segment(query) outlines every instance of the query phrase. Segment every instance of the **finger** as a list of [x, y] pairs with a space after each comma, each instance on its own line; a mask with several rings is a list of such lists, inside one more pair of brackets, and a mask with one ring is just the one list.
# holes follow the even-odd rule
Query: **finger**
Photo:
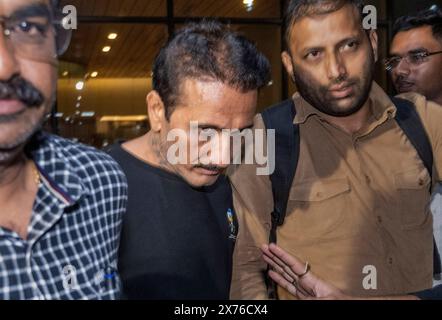
[[272, 254], [280, 259], [284, 264], [288, 265], [295, 274], [302, 274], [305, 270], [305, 263], [299, 259], [290, 254], [285, 251], [280, 247], [275, 244], [270, 244], [268, 248], [268, 249], [271, 253]]
[[292, 283], [288, 281], [278, 273], [274, 271], [270, 270], [269, 273], [269, 275], [273, 281], [274, 281], [280, 286], [286, 290], [291, 294], [294, 296], [297, 296], [297, 289]]
[[295, 278], [291, 276], [289, 275], [291, 274], [286, 273], [283, 268], [282, 268], [272, 259], [265, 255], [263, 255], [263, 257], [264, 261], [270, 265], [273, 270], [274, 270], [285, 278], [287, 281], [292, 282], [293, 282]]
[[[297, 274], [304, 274], [306, 266], [304, 262], [283, 250], [283, 249], [275, 244], [270, 244], [267, 249], [275, 258], [273, 259], [280, 261], [281, 264], [288, 266], [293, 273], [288, 273], [293, 277], [297, 277]], [[311, 272], [307, 272], [298, 282], [303, 288], [305, 293], [310, 296], [315, 296], [315, 287], [319, 279]]]
[[285, 263], [280, 259], [276, 256], [272, 254], [269, 250], [262, 250], [264, 254], [264, 256], [266, 256], [269, 258], [287, 273], [291, 278], [295, 279], [297, 276], [295, 272], [290, 268], [290, 266]]

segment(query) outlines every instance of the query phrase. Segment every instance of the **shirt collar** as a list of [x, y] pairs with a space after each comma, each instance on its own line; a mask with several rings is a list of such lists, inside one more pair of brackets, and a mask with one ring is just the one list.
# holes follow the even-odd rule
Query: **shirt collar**
[[71, 206], [78, 202], [83, 195], [90, 194], [90, 190], [82, 182], [82, 180], [75, 169], [69, 160], [70, 156], [66, 150], [61, 146], [57, 142], [50, 134], [40, 132], [35, 135], [27, 146], [27, 150], [37, 166], [43, 182], [50, 190], [52, 194], [60, 200], [67, 206]]
[[[396, 117], [396, 108], [395, 106], [389, 97], [377, 83], [373, 82], [373, 84], [369, 95], [369, 99], [371, 102], [372, 113], [374, 117], [378, 122], [387, 117], [392, 118]], [[294, 124], [301, 124], [306, 122], [309, 117], [314, 115], [322, 119], [326, 118], [325, 114], [316, 109], [305, 100], [301, 96], [297, 91], [293, 96], [293, 100], [295, 104], [297, 113], [294, 120]]]

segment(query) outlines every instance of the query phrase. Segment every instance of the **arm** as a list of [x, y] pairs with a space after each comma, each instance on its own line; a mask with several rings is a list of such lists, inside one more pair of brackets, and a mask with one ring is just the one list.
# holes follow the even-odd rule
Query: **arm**
[[[238, 218], [239, 227], [239, 231], [234, 253], [231, 292], [231, 299], [268, 299], [267, 290], [265, 282], [265, 278], [267, 267], [266, 263], [262, 260], [260, 248], [262, 244], [268, 243], [271, 223], [271, 212], [273, 209], [273, 198], [269, 176], [258, 176], [256, 173], [257, 165], [249, 164], [230, 168], [228, 173], [232, 184], [235, 210]], [[259, 115], [255, 119], [254, 129], [263, 129], [264, 125]]]
[[304, 274], [305, 268], [305, 263], [293, 256], [289, 254], [281, 248], [274, 244], [269, 245], [263, 245], [262, 249], [263, 255], [263, 259], [273, 268], [269, 273], [270, 277], [279, 285], [283, 287], [293, 295], [302, 300], [420, 300], [438, 300], [442, 299], [442, 284], [436, 287], [431, 289], [407, 295], [399, 296], [371, 297], [361, 298], [363, 297], [353, 297], [343, 294], [339, 289], [317, 277], [314, 273], [310, 271], [302, 277], [296, 276]]

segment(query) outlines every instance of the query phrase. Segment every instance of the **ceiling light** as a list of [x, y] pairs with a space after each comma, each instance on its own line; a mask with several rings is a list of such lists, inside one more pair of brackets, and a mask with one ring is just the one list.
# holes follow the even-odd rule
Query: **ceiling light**
[[111, 50], [111, 46], [106, 46], [102, 48], [102, 51], [106, 53], [110, 51]]
[[249, 12], [253, 10], [254, 2], [254, 0], [243, 0], [243, 4], [245, 5], [247, 11]]
[[108, 35], [108, 39], [111, 40], [115, 40], [118, 36], [118, 34], [116, 33], [111, 33]]
[[85, 82], [84, 84], [84, 81], [78, 81], [75, 86], [75, 88], [79, 91], [83, 90]]
[[98, 72], [97, 71], [93, 71], [95, 72], [92, 72], [90, 76], [93, 78], [96, 78], [98, 76]]

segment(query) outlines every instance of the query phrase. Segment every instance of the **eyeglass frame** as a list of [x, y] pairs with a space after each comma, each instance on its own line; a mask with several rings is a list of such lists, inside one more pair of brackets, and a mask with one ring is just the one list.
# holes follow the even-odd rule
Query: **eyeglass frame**
[[[48, 19], [47, 26], [50, 27], [52, 26], [54, 34], [53, 33], [55, 48], [55, 54], [53, 58], [55, 59], [65, 53], [70, 43], [72, 35], [72, 30], [64, 27], [64, 19], [61, 15], [61, 11], [49, 9], [49, 14], [47, 17], [43, 15], [38, 15], [21, 18], [15, 18], [18, 24], [25, 21], [29, 18], [38, 18], [40, 17]], [[3, 29], [0, 33], [9, 39], [13, 31], [11, 29], [6, 23], [14, 20], [14, 16], [12, 15], [10, 16], [0, 16], [0, 24]], [[57, 38], [61, 29], [64, 33], [62, 38]], [[60, 19], [55, 18], [58, 15]]]
[[[433, 56], [433, 55], [442, 54], [442, 50], [440, 51], [428, 52], [424, 51], [412, 53], [408, 53], [407, 55], [400, 57], [402, 56], [396, 56], [388, 58], [384, 60], [384, 64], [385, 70], [389, 71], [390, 72], [394, 70], [400, 63], [403, 59], [409, 64], [413, 65], [417, 65], [409, 61], [411, 56], [422, 55], [423, 60], [424, 59]], [[398, 63], [395, 67], [389, 66], [390, 63], [392, 59], [399, 59]], [[425, 62], [427, 61], [422, 61]]]

